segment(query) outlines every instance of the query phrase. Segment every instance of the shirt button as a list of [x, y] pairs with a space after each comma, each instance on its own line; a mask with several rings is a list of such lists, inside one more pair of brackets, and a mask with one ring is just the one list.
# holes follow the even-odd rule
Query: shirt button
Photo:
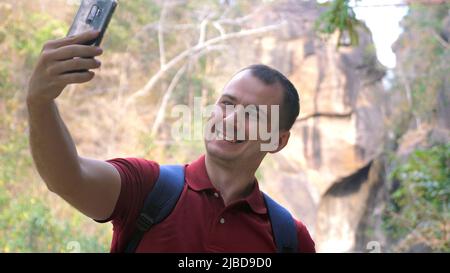
[[219, 198], [219, 194], [216, 192], [215, 191], [214, 196], [217, 198]]
[[221, 224], [224, 224], [225, 223], [225, 219], [223, 218], [221, 218], [220, 221]]

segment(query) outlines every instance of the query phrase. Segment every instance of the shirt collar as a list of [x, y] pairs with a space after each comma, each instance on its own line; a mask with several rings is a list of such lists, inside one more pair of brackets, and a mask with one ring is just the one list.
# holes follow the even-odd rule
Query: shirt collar
[[[213, 185], [207, 173], [205, 162], [205, 155], [202, 155], [196, 160], [186, 166], [186, 181], [189, 187], [193, 190], [198, 192], [207, 190], [218, 191]], [[255, 182], [252, 190], [250, 194], [245, 197], [241, 199], [236, 201], [237, 202], [243, 201], [249, 205], [253, 212], [260, 214], [267, 214], [267, 209], [261, 191], [260, 191], [257, 179], [255, 177]]]

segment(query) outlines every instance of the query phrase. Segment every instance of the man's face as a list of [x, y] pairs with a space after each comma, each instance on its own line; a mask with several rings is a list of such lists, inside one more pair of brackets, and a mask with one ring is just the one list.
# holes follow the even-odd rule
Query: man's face
[[[273, 131], [277, 129], [276, 140], [278, 144], [278, 116], [274, 119], [273, 113], [279, 109], [273, 110], [273, 106], [279, 106], [283, 98], [283, 90], [279, 84], [268, 85], [252, 75], [250, 70], [244, 70], [235, 75], [225, 87], [216, 103], [216, 106], [208, 122], [211, 126], [207, 126], [205, 144], [207, 152], [210, 155], [227, 161], [236, 160], [261, 160], [267, 152], [261, 149], [261, 145], [272, 141], [261, 136], [261, 125], [264, 125], [263, 129], [272, 135]], [[280, 136], [289, 132], [279, 132]]]

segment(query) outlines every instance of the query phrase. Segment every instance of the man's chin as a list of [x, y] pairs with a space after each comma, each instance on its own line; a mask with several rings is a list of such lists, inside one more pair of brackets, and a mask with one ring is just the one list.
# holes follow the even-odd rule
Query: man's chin
[[213, 142], [206, 142], [205, 146], [206, 150], [209, 155], [222, 160], [231, 161], [239, 159], [241, 157], [241, 153], [239, 150], [231, 149], [227, 149], [217, 144], [219, 143], [213, 143], [216, 141], [211, 141]]

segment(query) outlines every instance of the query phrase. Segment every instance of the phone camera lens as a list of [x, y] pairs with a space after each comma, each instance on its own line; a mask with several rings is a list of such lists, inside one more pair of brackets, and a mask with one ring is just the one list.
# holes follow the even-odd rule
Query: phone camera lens
[[89, 13], [87, 18], [86, 23], [90, 24], [94, 21], [95, 17], [99, 14], [100, 10], [97, 5], [93, 5]]

